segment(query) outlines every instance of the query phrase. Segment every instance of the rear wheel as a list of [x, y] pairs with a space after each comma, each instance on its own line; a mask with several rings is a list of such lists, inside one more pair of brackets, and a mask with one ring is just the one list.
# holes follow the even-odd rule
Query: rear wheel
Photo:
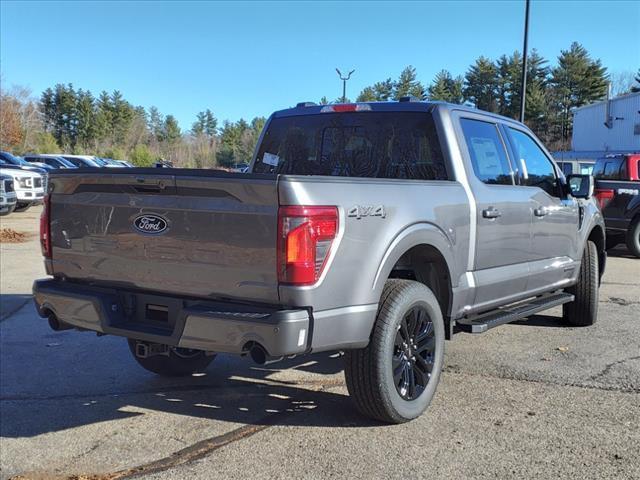
[[574, 295], [574, 301], [563, 305], [563, 317], [565, 321], [574, 326], [587, 326], [595, 324], [597, 319], [599, 284], [598, 255], [596, 244], [591, 241], [587, 241], [582, 257], [578, 278], [578, 282], [573, 286], [565, 290]]
[[376, 321], [369, 345], [365, 349], [345, 351], [345, 376], [348, 390], [360, 412], [368, 417], [388, 423], [401, 423], [414, 419], [423, 413], [431, 402], [436, 390], [443, 364], [444, 352], [444, 324], [438, 301], [429, 288], [419, 282], [393, 279], [385, 283]]
[[135, 360], [145, 369], [158, 375], [174, 377], [179, 376], [185, 376], [204, 371], [215, 358], [216, 354], [212, 354], [199, 350], [189, 349], [156, 344], [136, 340], [132, 339], [128, 339], [128, 343]]
[[629, 251], [635, 256], [640, 258], [640, 217], [637, 217], [632, 223], [627, 233], [627, 237], [626, 241]]

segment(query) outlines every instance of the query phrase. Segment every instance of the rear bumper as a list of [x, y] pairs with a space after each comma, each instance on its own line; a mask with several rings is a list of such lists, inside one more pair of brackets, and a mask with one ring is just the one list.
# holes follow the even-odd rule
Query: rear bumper
[[80, 284], [54, 279], [43, 279], [34, 281], [33, 288], [34, 300], [41, 316], [55, 314], [60, 321], [81, 329], [168, 345], [216, 352], [242, 354], [255, 343], [259, 344], [272, 356], [283, 356], [304, 353], [311, 349], [309, 312], [304, 309], [279, 310], [274, 308], [250, 306], [225, 302], [193, 300]]

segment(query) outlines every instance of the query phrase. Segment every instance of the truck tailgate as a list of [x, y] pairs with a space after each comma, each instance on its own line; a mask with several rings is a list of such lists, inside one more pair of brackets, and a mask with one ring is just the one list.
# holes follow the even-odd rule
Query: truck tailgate
[[52, 265], [54, 275], [76, 280], [197, 297], [236, 298], [273, 303], [278, 301], [276, 249], [278, 196], [276, 176], [236, 174], [216, 171], [165, 169], [118, 169], [117, 173], [86, 170], [52, 175], [51, 217]]

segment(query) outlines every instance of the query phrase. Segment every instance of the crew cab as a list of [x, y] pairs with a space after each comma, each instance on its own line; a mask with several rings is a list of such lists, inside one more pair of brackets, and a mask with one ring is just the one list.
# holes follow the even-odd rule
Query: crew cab
[[612, 248], [621, 243], [625, 242], [630, 252], [640, 259], [640, 154], [621, 154], [607, 156], [598, 160], [594, 169], [595, 183], [595, 195], [605, 219], [607, 242], [607, 248]]
[[445, 339], [461, 331], [476, 334], [562, 304], [564, 322], [576, 326], [592, 325], [597, 319], [598, 290], [606, 259], [603, 218], [592, 196], [593, 182], [589, 175], [563, 176], [545, 147], [526, 126], [507, 118], [463, 106], [415, 101], [408, 97], [399, 102], [318, 105], [306, 103], [273, 114], [265, 126], [248, 173], [184, 169], [61, 170], [53, 174], [41, 222], [41, 242], [48, 278], [35, 281], [32, 292], [39, 312], [55, 330], [73, 328], [126, 337], [134, 358], [144, 369], [163, 375], [188, 375], [206, 368], [218, 353], [248, 355], [261, 364], [290, 356], [344, 350], [346, 384], [360, 412], [384, 422], [405, 422], [422, 414], [432, 399], [443, 368]]

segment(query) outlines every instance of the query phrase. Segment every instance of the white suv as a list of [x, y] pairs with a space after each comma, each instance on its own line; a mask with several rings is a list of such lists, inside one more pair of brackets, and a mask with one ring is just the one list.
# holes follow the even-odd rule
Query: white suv
[[0, 174], [0, 216], [8, 215], [16, 208], [17, 197], [14, 188], [14, 181], [12, 176], [8, 175]]
[[12, 177], [14, 181], [14, 187], [17, 198], [17, 202], [15, 208], [15, 212], [25, 211], [33, 205], [42, 203], [46, 190], [47, 177], [36, 172], [25, 170], [10, 168], [0, 168], [0, 174], [4, 175], [8, 175]]

